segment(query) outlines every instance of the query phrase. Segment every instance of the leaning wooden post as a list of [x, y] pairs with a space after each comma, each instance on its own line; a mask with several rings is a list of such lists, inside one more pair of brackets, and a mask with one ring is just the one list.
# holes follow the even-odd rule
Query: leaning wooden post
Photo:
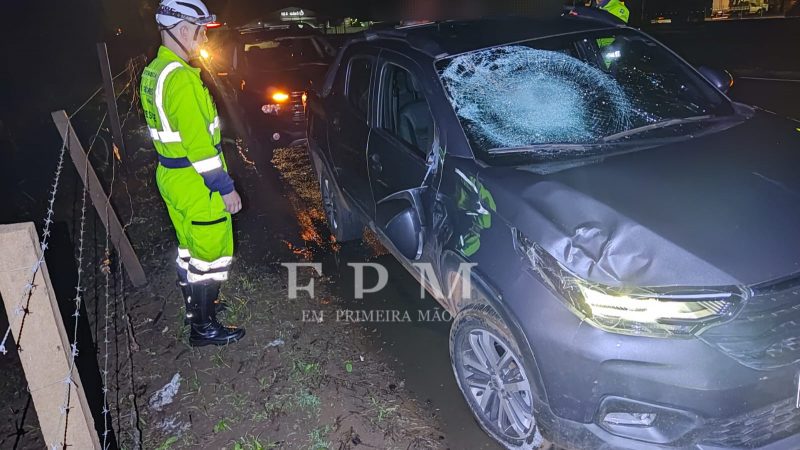
[[[101, 448], [94, 422], [77, 368], [70, 373], [70, 344], [51, 283], [46, 263], [43, 263], [35, 276], [30, 297], [25, 299], [24, 308], [28, 311], [24, 320], [11, 321], [13, 325], [11, 332], [20, 349], [19, 354], [45, 442], [49, 448], [53, 443], [61, 443], [63, 448], [92, 450]], [[0, 286], [0, 291], [8, 317], [13, 318], [20, 299], [30, 278], [32, 268], [41, 256], [40, 242], [34, 224], [28, 223], [0, 225]], [[66, 419], [60, 414], [65, 391], [65, 382], [69, 373], [72, 380], [69, 408]], [[23, 327], [26, 338], [21, 340], [20, 334]]]
[[127, 153], [125, 148], [116, 100], [116, 94], [114, 88], [107, 47], [105, 42], [97, 43], [97, 51], [103, 80], [109, 120], [111, 126], [113, 141], [122, 154], [122, 157], [127, 159]]
[[124, 232], [123, 228], [106, 195], [94, 171], [65, 111], [61, 110], [52, 113], [53, 119], [63, 139], [69, 138], [67, 144], [70, 156], [85, 186], [88, 186], [90, 197], [101, 220], [110, 235], [113, 244], [118, 252], [133, 285], [138, 287], [147, 284], [145, 273], [131, 244]]

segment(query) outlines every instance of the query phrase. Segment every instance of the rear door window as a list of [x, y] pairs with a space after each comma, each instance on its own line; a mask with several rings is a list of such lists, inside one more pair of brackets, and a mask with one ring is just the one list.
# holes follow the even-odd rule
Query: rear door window
[[367, 116], [369, 105], [369, 89], [372, 70], [374, 64], [372, 58], [366, 57], [355, 57], [349, 62], [348, 78], [346, 92], [346, 96], [349, 104], [360, 114], [364, 117]]

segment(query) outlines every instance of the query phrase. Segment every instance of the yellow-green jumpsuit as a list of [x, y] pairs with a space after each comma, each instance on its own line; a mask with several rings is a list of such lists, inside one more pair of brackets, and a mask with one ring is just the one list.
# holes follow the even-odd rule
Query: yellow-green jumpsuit
[[222, 196], [235, 190], [221, 150], [220, 122], [214, 101], [200, 78], [200, 70], [191, 66], [168, 48], [161, 46], [156, 57], [143, 71], [140, 91], [145, 118], [158, 155], [159, 163], [156, 172], [156, 181], [177, 235], [178, 243], [177, 264], [180, 282], [226, 281], [233, 254], [232, 224], [230, 214], [226, 212]]

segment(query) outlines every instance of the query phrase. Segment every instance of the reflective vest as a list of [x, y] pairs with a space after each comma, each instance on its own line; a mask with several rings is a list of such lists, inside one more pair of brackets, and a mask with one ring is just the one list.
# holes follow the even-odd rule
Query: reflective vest
[[624, 22], [628, 24], [630, 13], [628, 9], [622, 1], [618, 0], [611, 0], [600, 8], [615, 16]]
[[161, 46], [155, 59], [143, 71], [140, 91], [145, 118], [161, 164], [169, 168], [179, 168], [193, 166], [202, 177], [210, 191], [217, 191], [224, 195], [233, 190], [233, 183], [226, 171], [226, 166], [221, 153], [221, 145], [220, 122], [213, 99], [200, 78], [200, 69], [192, 67], [168, 48]]

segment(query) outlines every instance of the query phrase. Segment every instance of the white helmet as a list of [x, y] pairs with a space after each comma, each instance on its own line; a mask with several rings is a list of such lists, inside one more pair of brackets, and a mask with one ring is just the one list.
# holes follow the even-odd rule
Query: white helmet
[[184, 20], [197, 25], [206, 25], [216, 20], [216, 16], [209, 13], [208, 9], [202, 1], [198, 0], [162, 0], [156, 13], [156, 21], [162, 27], [169, 28]]

